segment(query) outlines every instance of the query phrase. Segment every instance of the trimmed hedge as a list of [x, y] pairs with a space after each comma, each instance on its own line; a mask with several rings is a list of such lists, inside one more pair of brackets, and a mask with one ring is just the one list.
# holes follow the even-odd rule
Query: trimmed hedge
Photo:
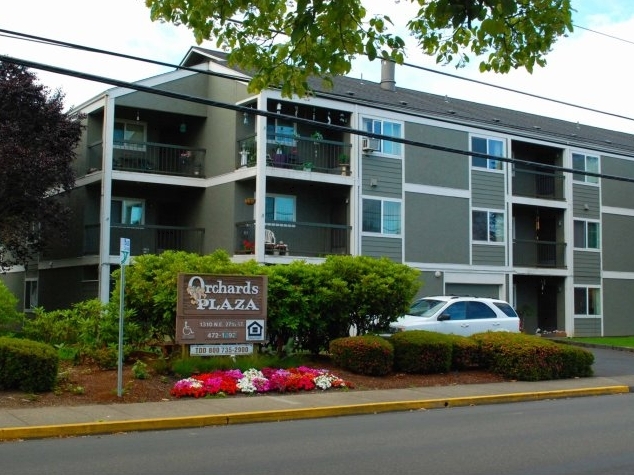
[[591, 367], [594, 362], [594, 355], [589, 351], [583, 348], [560, 344], [540, 337], [518, 333], [494, 332], [475, 334], [471, 338], [478, 342], [480, 348], [481, 366], [508, 379], [531, 381], [559, 379], [591, 376], [593, 372]]
[[394, 348], [394, 370], [398, 372], [427, 374], [438, 373], [446, 373], [450, 371], [452, 364], [453, 340], [450, 335], [420, 330], [415, 330], [396, 333], [390, 337], [390, 342]]
[[346, 337], [335, 339], [330, 342], [329, 348], [331, 359], [335, 364], [346, 370], [359, 374], [378, 376], [386, 375], [392, 372], [394, 361], [394, 351], [391, 343], [379, 336], [373, 335], [362, 335], [364, 336]]
[[53, 389], [57, 378], [59, 359], [55, 348], [50, 345], [29, 340], [4, 337], [0, 337], [0, 389], [16, 389], [28, 392], [45, 392]]

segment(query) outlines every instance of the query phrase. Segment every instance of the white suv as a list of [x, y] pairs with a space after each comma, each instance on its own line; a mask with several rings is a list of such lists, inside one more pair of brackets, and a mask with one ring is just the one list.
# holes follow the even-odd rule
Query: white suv
[[514, 309], [506, 302], [498, 299], [475, 297], [443, 296], [421, 298], [413, 303], [408, 313], [389, 325], [392, 332], [412, 330], [424, 330], [457, 335], [468, 336], [477, 333], [492, 331], [520, 332], [520, 320]]

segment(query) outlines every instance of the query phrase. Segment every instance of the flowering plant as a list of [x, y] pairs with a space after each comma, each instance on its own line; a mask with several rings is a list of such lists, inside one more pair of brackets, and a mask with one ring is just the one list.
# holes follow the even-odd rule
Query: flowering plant
[[315, 369], [301, 366], [296, 368], [282, 369], [264, 368], [260, 370], [254, 369], [249, 369], [243, 372], [237, 369], [223, 371], [219, 370], [194, 376], [177, 381], [170, 391], [171, 395], [177, 397], [202, 397], [214, 395], [233, 395], [239, 392], [248, 394], [274, 392], [297, 392], [301, 390], [310, 391], [316, 389], [325, 390], [331, 388], [352, 388], [351, 384], [324, 369]]
[[246, 239], [244, 239], [242, 245], [243, 243], [244, 250], [249, 251], [254, 251], [255, 244], [253, 242]]

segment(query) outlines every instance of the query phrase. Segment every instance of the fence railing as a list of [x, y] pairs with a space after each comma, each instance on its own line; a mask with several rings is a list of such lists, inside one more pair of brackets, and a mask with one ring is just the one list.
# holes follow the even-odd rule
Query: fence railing
[[565, 255], [566, 243], [557, 242], [526, 240], [514, 240], [513, 245], [513, 252], [514, 266], [527, 267], [556, 268], [566, 268]]
[[513, 195], [538, 198], [560, 200], [564, 200], [564, 176], [561, 172], [554, 173], [540, 166], [531, 167], [527, 165], [516, 165], [513, 171]]
[[[129, 238], [131, 246], [131, 255], [152, 254], [159, 254], [166, 250], [179, 250], [202, 254], [204, 233], [204, 228], [197, 228], [151, 225], [136, 226], [130, 225], [112, 225], [110, 233], [110, 255], [119, 255], [120, 238]], [[90, 255], [98, 254], [99, 250], [100, 229], [99, 225], [90, 225], [85, 227], [84, 236], [84, 255]]]
[[[113, 150], [113, 169], [146, 173], [150, 173], [197, 177], [204, 177], [205, 153], [204, 149], [195, 148], [149, 142], [139, 142], [119, 141], [114, 143]], [[85, 173], [90, 173], [101, 169], [103, 152], [102, 141], [89, 145]]]
[[[350, 156], [351, 144], [340, 142], [309, 137], [275, 135], [277, 142], [267, 142], [266, 157], [267, 166], [287, 169], [318, 172], [322, 173], [350, 175]], [[236, 168], [255, 166], [257, 154], [256, 143], [257, 136], [251, 136], [238, 141], [238, 155], [236, 163]]]
[[347, 225], [303, 222], [288, 222], [278, 221], [265, 223], [267, 238], [263, 244], [255, 241], [255, 221], [236, 222], [237, 233], [235, 254], [255, 253], [258, 245], [264, 246], [264, 254], [277, 255], [286, 255], [312, 257], [321, 257], [334, 254], [345, 255], [350, 253], [350, 241], [351, 227]]

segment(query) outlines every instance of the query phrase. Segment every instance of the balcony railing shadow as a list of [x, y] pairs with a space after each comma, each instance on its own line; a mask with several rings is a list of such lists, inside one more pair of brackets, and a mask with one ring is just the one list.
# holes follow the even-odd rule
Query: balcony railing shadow
[[350, 241], [351, 227], [347, 225], [303, 222], [292, 222], [276, 221], [266, 223], [267, 234], [273, 236], [263, 243], [257, 243], [255, 239], [255, 221], [236, 222], [236, 254], [250, 254], [256, 251], [258, 245], [264, 246], [265, 255], [284, 255], [310, 257], [324, 257], [328, 255], [346, 255], [350, 253]]
[[566, 243], [560, 242], [537, 241], [531, 240], [514, 240], [513, 245], [513, 257], [515, 266], [524, 267], [555, 268], [566, 268], [565, 255]]
[[533, 167], [526, 165], [516, 165], [514, 169], [514, 175], [512, 183], [513, 187], [513, 195], [545, 199], [564, 200], [564, 176], [561, 172], [555, 173], [545, 168], [537, 166]]
[[[113, 169], [117, 170], [193, 177], [204, 177], [205, 149], [149, 142], [140, 142], [118, 141], [113, 144]], [[85, 173], [88, 174], [102, 169], [103, 145], [101, 141], [89, 145]]]
[[[350, 175], [350, 153], [351, 145], [343, 142], [305, 137], [275, 135], [277, 143], [267, 143], [266, 157], [267, 166], [294, 170], [309, 171], [332, 174]], [[251, 136], [238, 141], [238, 156], [236, 164], [237, 168], [255, 166], [257, 153], [256, 144], [257, 136]]]
[[[176, 250], [202, 254], [204, 228], [195, 228], [171, 226], [147, 225], [140, 226], [126, 225], [115, 225], [111, 227], [110, 240], [110, 255], [119, 255], [120, 238], [130, 238], [131, 255], [152, 254], [159, 254], [166, 250]], [[100, 229], [99, 225], [90, 225], [85, 227], [84, 236], [84, 255], [98, 255], [99, 249]]]

